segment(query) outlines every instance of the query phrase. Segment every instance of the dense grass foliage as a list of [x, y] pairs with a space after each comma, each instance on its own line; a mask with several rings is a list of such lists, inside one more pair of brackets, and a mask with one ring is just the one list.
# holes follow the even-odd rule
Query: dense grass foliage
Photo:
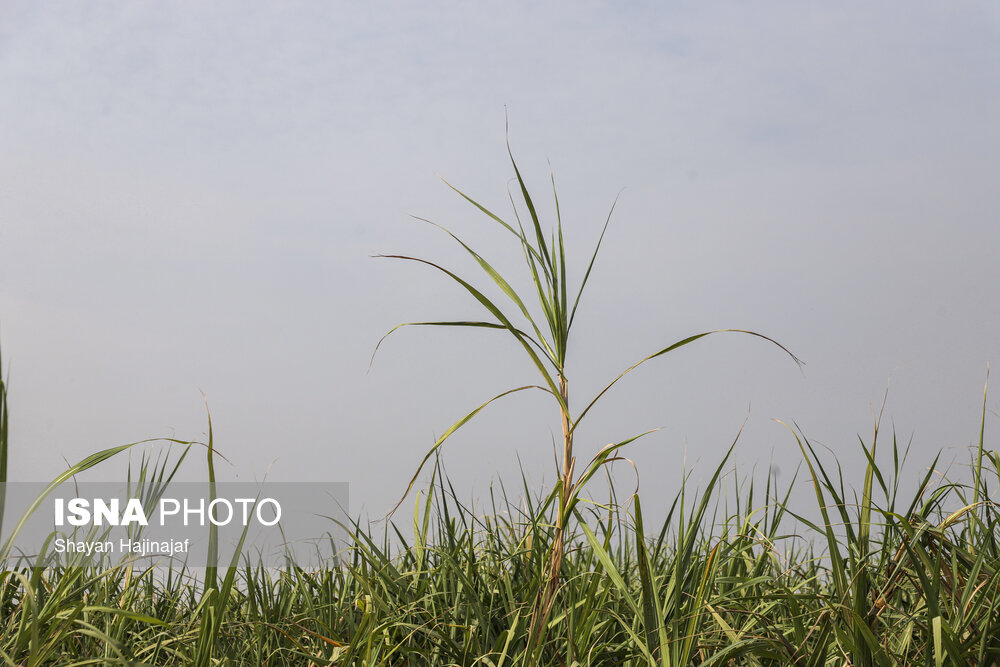
[[[875, 440], [863, 445], [871, 463], [856, 486], [840, 477], [835, 461], [821, 461], [807, 439], [796, 432], [805, 459], [797, 485], [811, 485], [818, 507], [793, 507], [772, 480], [740, 479], [727, 456], [700, 492], [684, 484], [665, 521], [654, 530], [644, 524], [638, 496], [581, 506], [568, 541], [561, 582], [537, 665], [1000, 665], [1000, 514], [995, 503], [1000, 457], [980, 444], [962, 481], [938, 471], [936, 459], [917, 476], [903, 472], [905, 456], [894, 440], [878, 453]], [[546, 583], [558, 501], [555, 493], [540, 499], [525, 487], [493, 490], [479, 512], [461, 503], [438, 465], [427, 491], [417, 498], [411, 524], [350, 525], [351, 542], [340, 563], [319, 571], [229, 568], [216, 588], [183, 572], [144, 572], [124, 567], [0, 572], [0, 660], [9, 665], [69, 664], [524, 665], [533, 602]], [[917, 480], [917, 491], [901, 498], [899, 487]]]

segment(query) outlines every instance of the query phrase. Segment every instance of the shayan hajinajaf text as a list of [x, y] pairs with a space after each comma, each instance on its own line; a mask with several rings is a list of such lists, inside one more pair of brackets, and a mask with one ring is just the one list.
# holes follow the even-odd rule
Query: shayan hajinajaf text
[[116, 542], [111, 540], [85, 541], [77, 541], [60, 538], [56, 538], [53, 543], [55, 553], [77, 553], [89, 555], [108, 553], [120, 553], [138, 556], [157, 555], [168, 555], [185, 554], [189, 552], [190, 544], [190, 539], [178, 540], [154, 540], [148, 539], [132, 540], [125, 538], [118, 540], [116, 549]]

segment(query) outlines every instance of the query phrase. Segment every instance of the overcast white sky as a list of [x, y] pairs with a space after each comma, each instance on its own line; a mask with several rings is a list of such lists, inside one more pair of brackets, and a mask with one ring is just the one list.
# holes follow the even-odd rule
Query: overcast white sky
[[[942, 447], [950, 459], [976, 437], [987, 363], [1000, 363], [1000, 187], [1000, 11], [996, 3], [378, 3], [39, 3], [0, 1], [0, 335], [10, 382], [12, 479], [44, 479], [96, 449], [161, 434], [200, 439], [206, 432], [201, 389], [209, 399], [218, 447], [234, 462], [230, 477], [348, 481], [354, 509], [388, 510], [434, 437], [473, 406], [505, 388], [537, 381], [512, 340], [494, 332], [412, 330], [390, 337], [367, 375], [369, 356], [379, 337], [398, 321], [482, 317], [478, 303], [426, 268], [368, 257], [382, 251], [425, 255], [475, 276], [459, 247], [407, 214], [431, 217], [481, 245], [503, 268], [520, 269], [518, 249], [436, 178], [440, 174], [499, 212], [508, 213], [504, 113], [509, 109], [511, 146], [547, 220], [552, 218], [546, 158], [552, 161], [577, 281], [616, 192], [625, 187], [574, 330], [569, 373], [577, 403], [643, 355], [696, 331], [724, 327], [754, 328], [777, 338], [807, 362], [803, 372], [766, 343], [736, 336], [710, 338], [648, 365], [609, 396], [577, 439], [580, 455], [653, 426], [664, 429], [631, 449], [650, 506], [668, 498], [684, 457], [714, 465], [749, 413], [738, 456], [746, 467], [773, 457], [787, 479], [799, 459], [794, 439], [772, 418], [798, 422], [807, 435], [839, 452], [849, 473], [860, 463], [856, 434], [870, 431], [870, 409], [891, 382], [886, 412], [922, 466]], [[540, 395], [520, 395], [484, 414], [447, 444], [445, 460], [462, 493], [484, 494], [490, 479], [516, 480], [518, 455], [535, 483], [552, 478], [553, 407]], [[124, 462], [109, 464], [97, 477], [119, 475]]]

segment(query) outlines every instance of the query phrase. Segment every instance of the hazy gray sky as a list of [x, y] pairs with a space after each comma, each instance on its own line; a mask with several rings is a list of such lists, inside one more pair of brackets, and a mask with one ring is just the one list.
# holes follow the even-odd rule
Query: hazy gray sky
[[[987, 362], [1000, 362], [1000, 187], [1000, 11], [996, 3], [418, 3], [0, 3], [0, 334], [10, 377], [12, 478], [43, 479], [98, 448], [153, 436], [204, 437], [202, 389], [209, 399], [218, 447], [234, 462], [230, 477], [348, 481], [354, 507], [382, 513], [394, 501], [434, 437], [473, 406], [505, 388], [537, 381], [513, 341], [496, 332], [411, 330], [394, 335], [365, 374], [374, 344], [395, 322], [482, 316], [477, 303], [427, 268], [368, 257], [378, 252], [420, 253], [475, 276], [458, 246], [408, 213], [433, 218], [482, 245], [501, 267], [520, 268], [518, 250], [437, 178], [438, 173], [501, 213], [509, 212], [503, 110], [509, 109], [511, 146], [547, 220], [552, 218], [546, 158], [552, 162], [577, 281], [616, 192], [625, 187], [574, 330], [570, 377], [577, 403], [643, 355], [696, 331], [724, 327], [753, 328], [778, 338], [808, 363], [803, 372], [766, 343], [736, 336], [710, 338], [648, 365], [611, 394], [578, 439], [580, 456], [652, 426], [664, 429], [631, 449], [650, 505], [666, 499], [684, 457], [714, 465], [749, 413], [738, 457], [747, 467], [771, 456], [789, 475], [799, 459], [794, 439], [773, 418], [797, 422], [808, 435], [841, 454], [848, 471], [859, 462], [856, 434], [870, 432], [870, 411], [892, 379], [886, 411], [922, 466], [937, 449], [968, 446], [976, 436]], [[535, 482], [552, 478], [553, 407], [539, 393], [500, 403], [447, 443], [445, 459], [460, 489], [482, 493], [494, 476], [514, 481], [518, 454]]]

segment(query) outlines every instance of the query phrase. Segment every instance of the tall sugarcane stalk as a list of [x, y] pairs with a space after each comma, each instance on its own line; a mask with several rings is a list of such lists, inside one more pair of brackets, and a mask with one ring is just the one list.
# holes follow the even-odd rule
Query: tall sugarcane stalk
[[0, 352], [0, 535], [3, 534], [3, 524], [6, 494], [6, 486], [8, 474], [8, 442], [9, 428], [7, 394], [7, 384], [4, 378], [2, 359], [2, 352]]
[[588, 281], [617, 200], [612, 205], [574, 299], [570, 303], [567, 285], [567, 267], [559, 202], [553, 177], [552, 186], [557, 221], [547, 243], [535, 206], [508, 144], [507, 148], [524, 208], [530, 220], [527, 232], [511, 195], [515, 223], [509, 223], [446, 181], [453, 190], [517, 239], [533, 286], [537, 309], [533, 314], [528, 303], [492, 265], [458, 236], [441, 225], [423, 218], [415, 218], [433, 225], [450, 236], [476, 261], [495, 287], [500, 289], [519, 314], [509, 314], [481, 290], [449, 269], [423, 258], [396, 254], [377, 256], [416, 262], [433, 268], [449, 277], [480, 303], [493, 319], [487, 320], [436, 321], [406, 322], [393, 327], [378, 343], [375, 353], [386, 337], [400, 328], [410, 326], [458, 327], [505, 330], [516, 340], [540, 375], [542, 382], [507, 390], [481, 404], [449, 427], [427, 452], [411, 479], [403, 496], [390, 513], [396, 510], [414, 485], [423, 467], [451, 435], [492, 402], [510, 394], [530, 389], [538, 389], [551, 395], [557, 403], [562, 430], [563, 444], [558, 473], [558, 517], [554, 527], [552, 548], [544, 579], [533, 607], [529, 645], [524, 661], [535, 660], [543, 644], [546, 624], [558, 595], [567, 529], [584, 486], [605, 464], [614, 459], [615, 451], [647, 433], [607, 445], [592, 458], [586, 468], [577, 476], [574, 452], [574, 434], [582, 420], [602, 397], [623, 377], [642, 364], [714, 333], [737, 332], [759, 337], [776, 345], [797, 363], [801, 363], [789, 350], [769, 337], [749, 330], [729, 329], [702, 332], [680, 340], [642, 359], [626, 369], [606, 386], [574, 418], [570, 411], [566, 362], [569, 336], [582, 295]]

